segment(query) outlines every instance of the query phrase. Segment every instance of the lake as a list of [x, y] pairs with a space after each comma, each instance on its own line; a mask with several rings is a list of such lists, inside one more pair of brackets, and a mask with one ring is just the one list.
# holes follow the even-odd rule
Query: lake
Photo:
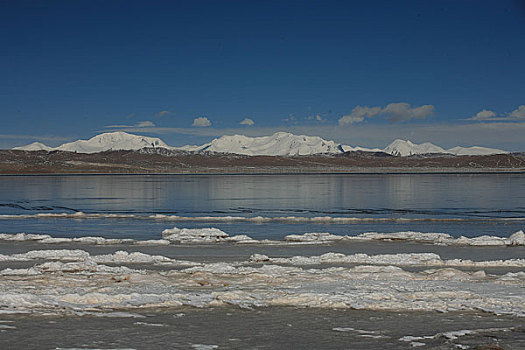
[[[273, 348], [281, 345], [338, 348], [356, 347], [373, 349], [433, 346], [446, 348], [500, 344], [513, 348], [525, 347], [525, 248], [522, 232], [525, 225], [525, 174], [357, 174], [319, 175], [114, 175], [0, 176], [0, 344], [14, 344], [21, 348], [166, 348]], [[48, 332], [65, 331], [70, 337], [58, 337]]]

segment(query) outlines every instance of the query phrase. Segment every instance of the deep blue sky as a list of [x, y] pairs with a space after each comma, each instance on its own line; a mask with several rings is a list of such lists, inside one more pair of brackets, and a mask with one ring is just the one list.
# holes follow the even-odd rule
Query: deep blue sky
[[[525, 101], [525, 5], [523, 1], [267, 1], [46, 1], [2, 0], [0, 4], [0, 120], [0, 147], [4, 148], [40, 140], [53, 146], [69, 140], [91, 137], [100, 132], [122, 129], [145, 135], [158, 136], [170, 144], [201, 143], [221, 134], [265, 135], [281, 130], [320, 136], [349, 144], [383, 147], [394, 138], [409, 138], [416, 142], [429, 141], [445, 146], [478, 144], [525, 151], [525, 110], [517, 110]], [[363, 116], [351, 111], [357, 106], [377, 107], [376, 112]], [[193, 126], [194, 118], [205, 116], [210, 126]], [[388, 106], [393, 103], [409, 103], [392, 115]], [[246, 117], [254, 121], [252, 126], [238, 124]], [[423, 111], [412, 110], [423, 105], [430, 105]], [[483, 110], [490, 111], [467, 121]]]

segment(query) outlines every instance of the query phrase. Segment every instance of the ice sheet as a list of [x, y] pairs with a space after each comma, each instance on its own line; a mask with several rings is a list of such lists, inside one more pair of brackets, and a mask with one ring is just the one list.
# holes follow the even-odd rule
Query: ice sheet
[[150, 245], [187, 244], [208, 244], [219, 243], [252, 244], [320, 244], [340, 242], [365, 241], [414, 242], [428, 244], [459, 246], [525, 246], [525, 233], [521, 230], [514, 233], [507, 237], [500, 237], [484, 235], [472, 238], [463, 237], [455, 238], [445, 233], [427, 233], [410, 231], [389, 233], [367, 232], [355, 236], [345, 235], [334, 235], [330, 233], [318, 233], [314, 232], [299, 234], [288, 235], [284, 237], [284, 241], [266, 240], [257, 240], [245, 235], [239, 235], [231, 236], [227, 233], [217, 228], [183, 228], [173, 227], [162, 231], [162, 239], [147, 240], [143, 241], [130, 239], [111, 239], [99, 237], [56, 238], [49, 235], [20, 233], [15, 234], [1, 233], [0, 240], [9, 241], [33, 241], [50, 244], [57, 243], [73, 243], [99, 245], [110, 245], [127, 244]]
[[[190, 263], [183, 269], [173, 269], [173, 265], [184, 264], [167, 257], [120, 251], [113, 254], [93, 255], [80, 251], [50, 251], [25, 252], [27, 259], [47, 260], [25, 269], [5, 269], [1, 271], [0, 288], [0, 312], [49, 312], [86, 312], [114, 310], [128, 311], [145, 307], [175, 307], [185, 305], [197, 307], [215, 307], [223, 305], [233, 305], [243, 308], [282, 306], [330, 308], [346, 308], [376, 310], [435, 310], [443, 312], [457, 310], [481, 310], [492, 313], [525, 316], [525, 272], [511, 272], [501, 275], [490, 275], [482, 269], [486, 266], [523, 266], [523, 260], [473, 262], [469, 261], [444, 260], [437, 254], [398, 254], [370, 256], [365, 254], [346, 255], [330, 253], [319, 256], [299, 256], [286, 259], [257, 255], [246, 261], [205, 263]], [[410, 272], [403, 267], [416, 265], [431, 268]], [[459, 270], [459, 266], [476, 267], [480, 270]], [[122, 264], [139, 263], [141, 268], [135, 269]], [[351, 264], [348, 266], [322, 266], [327, 263]], [[160, 269], [147, 269], [148, 264], [159, 265]], [[312, 264], [320, 265], [312, 269]]]

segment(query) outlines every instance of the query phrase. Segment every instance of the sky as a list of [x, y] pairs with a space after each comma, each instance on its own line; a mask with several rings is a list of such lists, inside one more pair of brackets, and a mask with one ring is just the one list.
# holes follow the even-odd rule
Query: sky
[[170, 145], [201, 144], [226, 134], [261, 136], [280, 131], [317, 136], [354, 146], [384, 147], [397, 137], [415, 142], [432, 142], [444, 147], [480, 145], [525, 152], [525, 1], [497, 0], [401, 1], [220, 1], [50, 0], [46, 1], [0, 0], [0, 148], [9, 148], [39, 141], [52, 146], [102, 133], [120, 130], [142, 135], [159, 137]]

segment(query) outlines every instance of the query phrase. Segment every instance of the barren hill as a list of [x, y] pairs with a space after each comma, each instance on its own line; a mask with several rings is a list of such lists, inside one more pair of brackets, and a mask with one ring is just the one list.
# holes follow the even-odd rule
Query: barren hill
[[31, 174], [118, 173], [278, 173], [329, 173], [366, 172], [497, 172], [505, 171], [525, 172], [525, 153], [520, 153], [468, 156], [456, 156], [448, 154], [417, 155], [406, 157], [397, 157], [381, 152], [349, 152], [338, 154], [329, 154], [298, 156], [250, 156], [229, 154], [185, 152], [162, 149], [145, 148], [138, 151], [108, 151], [88, 154], [58, 151], [39, 151], [0, 150], [0, 174]]

